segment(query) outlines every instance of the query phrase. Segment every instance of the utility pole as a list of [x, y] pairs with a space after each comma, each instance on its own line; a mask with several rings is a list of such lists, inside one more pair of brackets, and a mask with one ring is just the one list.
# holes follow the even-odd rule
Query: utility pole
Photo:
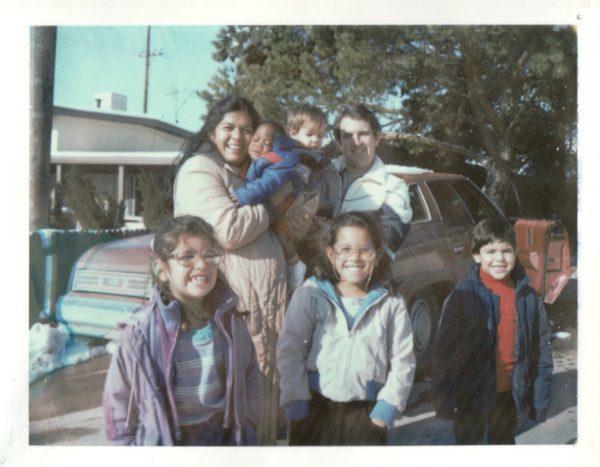
[[146, 37], [146, 48], [145, 52], [140, 52], [139, 57], [145, 57], [144, 89], [143, 110], [144, 115], [147, 113], [148, 95], [149, 70], [150, 64], [150, 56], [160, 56], [165, 54], [160, 50], [156, 50], [150, 51], [151, 26], [147, 26]]
[[147, 25], [146, 44], [145, 62], [144, 85], [144, 92], [143, 109], [143, 113], [146, 114], [147, 112], [148, 82], [149, 74], [149, 57], [150, 43], [151, 27]]
[[56, 35], [57, 28], [53, 26], [31, 27], [30, 86], [30, 130], [30, 208], [29, 225], [30, 231], [48, 227], [49, 217], [50, 179], [50, 156], [52, 125]]

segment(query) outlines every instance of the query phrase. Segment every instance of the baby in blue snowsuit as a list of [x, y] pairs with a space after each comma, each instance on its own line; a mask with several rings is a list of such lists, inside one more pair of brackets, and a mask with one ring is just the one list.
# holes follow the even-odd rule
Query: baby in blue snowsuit
[[288, 136], [282, 134], [281, 127], [273, 122], [263, 122], [257, 129], [250, 144], [249, 152], [253, 160], [246, 175], [246, 183], [235, 191], [237, 202], [241, 205], [265, 204], [270, 211], [271, 218], [276, 220], [273, 227], [282, 245], [288, 266], [288, 284], [292, 290], [298, 287], [303, 281], [306, 267], [298, 256], [292, 239], [295, 233], [290, 231], [286, 223], [284, 213], [293, 205], [310, 213], [313, 205], [315, 213], [319, 198], [304, 193], [305, 185], [311, 172], [322, 168], [329, 162], [319, 153], [326, 128], [326, 118], [324, 113], [315, 106], [303, 105], [288, 113]]

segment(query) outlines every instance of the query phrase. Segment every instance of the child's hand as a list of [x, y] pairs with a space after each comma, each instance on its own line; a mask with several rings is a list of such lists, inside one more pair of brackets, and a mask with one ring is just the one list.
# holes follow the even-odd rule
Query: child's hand
[[382, 420], [375, 418], [370, 418], [371, 422], [378, 427], [382, 428], [386, 428], [386, 424]]

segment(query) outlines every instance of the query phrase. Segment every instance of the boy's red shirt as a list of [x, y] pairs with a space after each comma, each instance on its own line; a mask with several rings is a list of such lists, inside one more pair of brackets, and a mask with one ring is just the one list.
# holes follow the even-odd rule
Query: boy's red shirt
[[515, 357], [514, 348], [516, 336], [516, 313], [515, 286], [513, 281], [509, 278], [503, 281], [499, 281], [480, 269], [480, 277], [485, 286], [495, 295], [499, 296], [499, 321], [497, 328], [496, 369], [496, 391], [501, 392], [512, 390], [512, 374], [515, 362]]

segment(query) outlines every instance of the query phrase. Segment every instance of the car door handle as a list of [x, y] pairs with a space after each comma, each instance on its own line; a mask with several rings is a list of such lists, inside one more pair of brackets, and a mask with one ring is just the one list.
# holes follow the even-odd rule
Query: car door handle
[[463, 246], [453, 246], [452, 249], [453, 253], [459, 255], [457, 254], [461, 254], [463, 252], [464, 248]]

